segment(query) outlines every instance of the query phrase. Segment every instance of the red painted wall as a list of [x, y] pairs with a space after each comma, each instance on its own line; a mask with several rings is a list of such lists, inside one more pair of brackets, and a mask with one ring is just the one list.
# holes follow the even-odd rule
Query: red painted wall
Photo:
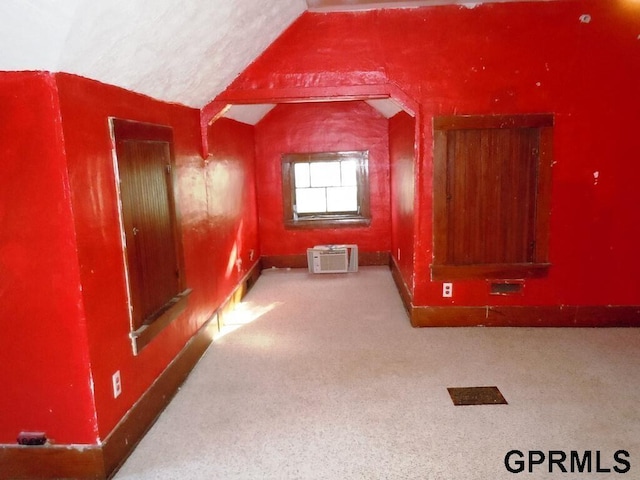
[[[390, 251], [390, 212], [388, 134], [387, 120], [365, 102], [345, 102], [294, 104], [282, 104], [273, 109], [256, 127], [257, 190], [259, 210], [260, 242], [263, 255], [281, 255], [304, 254], [307, 248], [320, 244], [356, 243], [362, 252]], [[281, 155], [287, 153], [320, 152], [342, 150], [368, 150], [371, 211], [372, 219], [370, 227], [299, 230], [285, 229], [283, 219]]]
[[[20, 430], [43, 430], [58, 444], [95, 444], [111, 430], [210, 315], [261, 252], [266, 255], [302, 253], [309, 244], [356, 241], [368, 250], [414, 250], [413, 269], [400, 265], [408, 284], [413, 270], [415, 305], [480, 305], [495, 303], [594, 305], [603, 304], [640, 305], [640, 256], [636, 252], [640, 229], [637, 114], [640, 109], [639, 7], [622, 1], [578, 0], [481, 5], [472, 9], [456, 6], [334, 14], [304, 14], [225, 93], [245, 96], [279, 87], [294, 97], [304, 97], [307, 88], [393, 83], [417, 102], [419, 151], [413, 166], [415, 189], [412, 220], [401, 194], [410, 174], [405, 158], [410, 120], [399, 117], [388, 122], [362, 103], [280, 105], [254, 129], [229, 120], [218, 121], [209, 129], [212, 157], [201, 159], [199, 112], [70, 75], [26, 72], [0, 73], [0, 146], [5, 170], [0, 180], [0, 290], [3, 329], [0, 410], [0, 443], [13, 443]], [[484, 281], [455, 282], [453, 300], [441, 299], [441, 284], [429, 281], [431, 255], [432, 117], [442, 114], [518, 113], [551, 111], [556, 116], [551, 241], [552, 270], [548, 278], [527, 282], [522, 298], [490, 298]], [[173, 126], [176, 143], [178, 190], [188, 283], [194, 289], [187, 311], [134, 358], [130, 344], [118, 216], [107, 118], [113, 116]], [[279, 154], [290, 149], [360, 148], [376, 147], [374, 198], [380, 199], [370, 231], [286, 232], [280, 228]], [[110, 375], [120, 369], [124, 394], [113, 400]], [[261, 244], [255, 217], [255, 200], [259, 205]], [[583, 13], [592, 16], [589, 23], [579, 22]]]
[[408, 288], [412, 289], [413, 284], [415, 215], [415, 172], [414, 165], [416, 154], [415, 146], [416, 130], [416, 119], [404, 112], [400, 112], [389, 120], [389, 141], [391, 173], [391, 208], [392, 244], [391, 253]]
[[[209, 131], [214, 154], [204, 161], [200, 154], [199, 111], [181, 106], [163, 103], [127, 91], [70, 75], [57, 75], [75, 220], [97, 413], [100, 437], [104, 438], [183, 347], [187, 341], [210, 316], [255, 262], [249, 259], [249, 249], [257, 250], [253, 164], [253, 141], [251, 129], [229, 120], [215, 125]], [[166, 125], [173, 127], [177, 172], [177, 205], [181, 221], [187, 283], [192, 290], [187, 311], [169, 326], [137, 356], [133, 356], [131, 348], [116, 193], [108, 121], [110, 116]], [[112, 397], [111, 375], [117, 370], [121, 370], [123, 393], [117, 400]]]
[[0, 443], [15, 444], [20, 431], [45, 431], [52, 441], [60, 443], [94, 443], [97, 437], [86, 332], [68, 178], [63, 151], [62, 131], [54, 77], [47, 73], [21, 72], [0, 72], [0, 154], [3, 170], [0, 180], [0, 294], [1, 315], [0, 382]]
[[209, 156], [205, 161], [204, 174], [207, 187], [207, 204], [208, 234], [206, 240], [208, 251], [200, 257], [205, 261], [211, 262], [210, 268], [199, 268], [204, 277], [210, 277], [210, 272], [217, 272], [213, 279], [216, 283], [216, 287], [211, 293], [214, 304], [219, 305], [260, 257], [260, 246], [258, 240], [258, 228], [255, 180], [256, 176], [255, 163], [254, 127], [225, 118], [221, 118], [208, 128]]
[[[248, 272], [258, 258], [254, 163], [253, 128], [230, 120], [217, 121], [208, 131], [213, 153], [205, 161], [201, 156], [200, 119], [198, 110], [159, 102], [141, 95], [68, 74], [2, 73], [0, 77], [0, 97], [3, 107], [0, 127], [5, 173], [0, 181], [0, 272], [0, 297], [3, 307], [3, 347], [0, 351], [3, 393], [0, 397], [0, 443], [14, 444], [20, 430], [43, 431], [57, 444], [96, 444], [108, 434]], [[187, 310], [135, 357], [131, 347], [117, 197], [108, 121], [110, 116], [166, 125], [173, 127], [177, 170], [177, 204], [181, 218], [187, 285], [193, 289]], [[113, 399], [111, 378], [116, 369], [121, 371], [123, 394]]]
[[[291, 97], [304, 97], [305, 89], [389, 82], [399, 87], [419, 104], [420, 148], [414, 167], [416, 182], [414, 261], [415, 285], [413, 291], [415, 305], [476, 305], [499, 304], [548, 305], [640, 305], [640, 260], [635, 239], [640, 235], [640, 196], [637, 154], [640, 148], [636, 115], [640, 110], [638, 36], [640, 32], [640, 7], [625, 1], [578, 0], [574, 1], [485, 4], [474, 7], [446, 6], [348, 13], [304, 14], [223, 94], [228, 98], [262, 94], [275, 86]], [[553, 171], [550, 259], [553, 265], [548, 278], [526, 281], [524, 296], [508, 297], [489, 296], [486, 281], [455, 282], [453, 299], [441, 298], [442, 284], [431, 281], [429, 267], [432, 256], [432, 117], [453, 114], [527, 113], [548, 112], [555, 114], [555, 163]], [[590, 23], [579, 21], [582, 14], [590, 14]]]

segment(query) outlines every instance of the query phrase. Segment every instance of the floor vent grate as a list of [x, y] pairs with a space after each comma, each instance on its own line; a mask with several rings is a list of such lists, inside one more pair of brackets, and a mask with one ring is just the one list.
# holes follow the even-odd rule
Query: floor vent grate
[[508, 404], [498, 388], [494, 386], [488, 387], [471, 387], [449, 388], [447, 389], [452, 400], [455, 406], [480, 405], [485, 405]]

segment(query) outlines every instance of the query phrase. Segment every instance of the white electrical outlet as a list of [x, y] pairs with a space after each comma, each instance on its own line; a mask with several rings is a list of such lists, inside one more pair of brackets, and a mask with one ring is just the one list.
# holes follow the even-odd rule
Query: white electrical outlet
[[443, 285], [442, 296], [448, 298], [452, 297], [452, 292], [453, 288], [452, 283], [443, 283]]
[[120, 372], [119, 370], [112, 375], [112, 379], [113, 393], [114, 398], [118, 398], [122, 392], [122, 388]]

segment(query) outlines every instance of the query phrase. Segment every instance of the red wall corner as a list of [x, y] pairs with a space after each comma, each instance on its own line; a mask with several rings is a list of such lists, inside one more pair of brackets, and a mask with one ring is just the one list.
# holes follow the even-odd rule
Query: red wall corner
[[401, 112], [389, 119], [389, 136], [391, 179], [391, 219], [392, 241], [391, 255], [393, 256], [405, 283], [413, 294], [413, 270], [415, 230], [414, 226], [416, 210], [415, 205], [415, 160], [417, 153], [415, 149], [416, 141], [416, 119], [405, 112]]
[[96, 444], [97, 429], [79, 270], [68, 178], [63, 148], [60, 114], [55, 79], [51, 74], [42, 72], [0, 72], [0, 102], [3, 106], [0, 121], [0, 147], [4, 167], [0, 182], [0, 301], [2, 307], [2, 347], [0, 351], [0, 383], [3, 387], [0, 397], [0, 443], [14, 444], [20, 431], [43, 431], [53, 443]]
[[[70, 74], [57, 74], [69, 176], [88, 336], [88, 342], [100, 438], [104, 439], [206, 322], [258, 260], [257, 224], [254, 195], [254, 155], [252, 127], [229, 120], [220, 120], [207, 130], [211, 156], [202, 158], [201, 114], [198, 110], [174, 104], [168, 104], [119, 88]], [[131, 346], [127, 296], [116, 184], [109, 127], [109, 117], [166, 125], [173, 129], [175, 159], [176, 199], [182, 237], [187, 286], [192, 289], [186, 311], [169, 325], [135, 357]], [[112, 388], [112, 376], [117, 370], [121, 373], [122, 394], [114, 399]]]
[[[404, 218], [402, 231], [413, 235], [413, 304], [426, 306], [541, 305], [640, 305], [640, 260], [634, 240], [640, 235], [640, 210], [632, 207], [640, 202], [640, 169], [636, 160], [640, 147], [636, 117], [640, 107], [640, 96], [635, 94], [640, 78], [640, 58], [637, 54], [640, 10], [623, 1], [580, 0], [548, 2], [514, 2], [477, 5], [474, 9], [453, 5], [338, 13], [305, 13], [225, 91], [226, 98], [249, 98], [253, 92], [260, 94], [271, 86], [286, 91], [386, 83], [394, 85], [417, 103], [419, 149], [414, 164], [415, 189], [414, 231], [410, 233], [408, 216]], [[551, 112], [555, 117], [550, 252], [551, 269], [547, 278], [526, 280], [523, 296], [490, 296], [487, 280], [456, 281], [452, 298], [443, 298], [441, 282], [431, 282], [432, 242], [432, 123], [435, 116], [459, 114], [518, 114]], [[310, 242], [280, 229], [279, 192], [259, 186], [260, 212], [265, 253], [297, 253]], [[398, 172], [392, 149], [391, 217], [394, 233], [393, 254], [397, 256], [397, 242], [407, 242], [395, 235], [399, 219]], [[267, 132], [275, 118], [258, 126], [260, 157], [273, 166], [276, 154], [259, 135], [277, 142], [274, 132]], [[258, 176], [279, 186], [277, 171], [267, 166]], [[579, 20], [586, 11], [592, 19], [588, 24]], [[269, 239], [287, 238], [280, 247]], [[292, 135], [281, 128], [281, 135]]]

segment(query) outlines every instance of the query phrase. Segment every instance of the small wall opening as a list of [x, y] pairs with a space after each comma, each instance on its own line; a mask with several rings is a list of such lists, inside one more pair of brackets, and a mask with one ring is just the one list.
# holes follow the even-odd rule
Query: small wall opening
[[524, 288], [524, 281], [520, 280], [516, 280], [512, 281], [490, 282], [490, 295], [522, 295]]

